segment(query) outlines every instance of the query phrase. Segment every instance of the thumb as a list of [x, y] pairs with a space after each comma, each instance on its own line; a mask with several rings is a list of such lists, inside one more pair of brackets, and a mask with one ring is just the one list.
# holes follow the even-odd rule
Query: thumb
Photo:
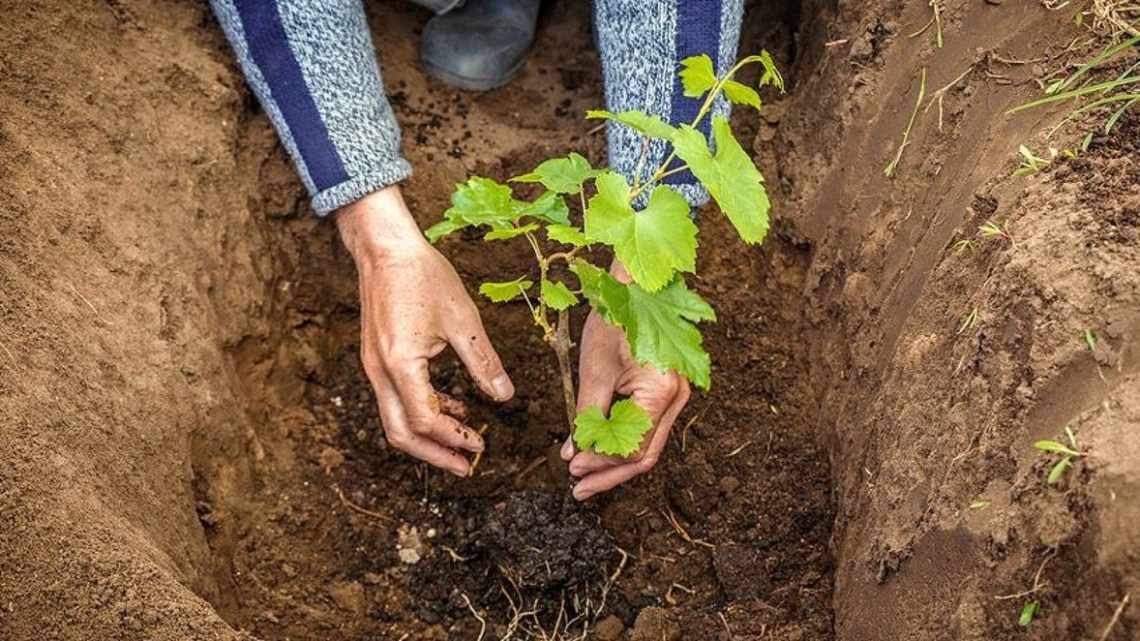
[[485, 331], [479, 317], [476, 313], [457, 328], [454, 335], [449, 338], [449, 342], [480, 389], [489, 396], [498, 401], [506, 401], [514, 395], [515, 388], [504, 368]]

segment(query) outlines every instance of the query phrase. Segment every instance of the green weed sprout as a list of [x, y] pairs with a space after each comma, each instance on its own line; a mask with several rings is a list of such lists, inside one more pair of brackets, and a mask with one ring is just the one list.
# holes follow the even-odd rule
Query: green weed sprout
[[[725, 75], [718, 77], [707, 54], [683, 59], [680, 74], [685, 96], [705, 99], [692, 123], [674, 126], [640, 111], [588, 111], [586, 118], [611, 120], [638, 131], [643, 137], [669, 142], [673, 150], [645, 182], [635, 179], [632, 185], [618, 172], [593, 166], [577, 152], [544, 161], [531, 172], [509, 179], [512, 183], [539, 183], [546, 189], [535, 201], [516, 200], [511, 186], [477, 176], [457, 186], [443, 220], [424, 232], [432, 242], [463, 228], [489, 227], [482, 240], [497, 241], [522, 238], [531, 246], [537, 265], [537, 279], [522, 275], [511, 280], [481, 283], [479, 291], [495, 303], [522, 298], [558, 361], [568, 423], [578, 447], [609, 455], [630, 456], [653, 425], [648, 413], [628, 398], [614, 404], [607, 418], [597, 406], [576, 414], [570, 355], [569, 309], [584, 300], [607, 321], [623, 330], [635, 360], [663, 371], [674, 370], [702, 389], [710, 386], [710, 361], [696, 323], [716, 320], [714, 309], [685, 283], [684, 274], [695, 273], [698, 229], [691, 219], [689, 202], [661, 180], [668, 176], [688, 169], [707, 190], [747, 245], [761, 243], [768, 232], [770, 204], [761, 174], [733, 134], [727, 117], [710, 114], [716, 98], [722, 94], [733, 103], [762, 108], [757, 90], [734, 79], [738, 71], [751, 63], [763, 66], [758, 87], [771, 86], [783, 91], [783, 80], [767, 51], [739, 60]], [[608, 246], [633, 278], [627, 285], [578, 253], [592, 245]], [[577, 198], [583, 210], [583, 226], [572, 225], [565, 197]], [[538, 239], [539, 232], [565, 248], [545, 254]], [[710, 116], [713, 148], [698, 127]], [[643, 200], [646, 204], [637, 212], [632, 205]]]
[[1032, 623], [1040, 608], [1039, 601], [1032, 601], [1026, 603], [1022, 608], [1019, 615], [1019, 625], [1023, 627], [1027, 627]]
[[1056, 483], [1072, 465], [1074, 459], [1082, 457], [1084, 454], [1080, 452], [1075, 435], [1069, 426], [1065, 426], [1065, 431], [1069, 446], [1055, 440], [1039, 440], [1034, 443], [1034, 447], [1044, 452], [1061, 455], [1060, 459], [1051, 467], [1046, 479], [1047, 483], [1051, 485]]
[[[1140, 93], [1136, 89], [1140, 75], [1133, 75], [1140, 63], [1133, 63], [1114, 79], [1090, 84], [1088, 76], [1113, 59], [1140, 44], [1140, 36], [1135, 36], [1116, 44], [1107, 46], [1091, 59], [1065, 78], [1056, 81], [1045, 88], [1045, 97], [1025, 103], [1006, 112], [1011, 114], [1058, 102], [1078, 99], [1087, 96], [1091, 101], [1071, 111], [1047, 133], [1049, 138], [1066, 123], [1089, 111], [1104, 106], [1112, 105], [1116, 107], [1104, 122], [1103, 129], [1106, 135], [1110, 133], [1123, 114], [1140, 101]], [[1087, 138], [1083, 146], [1087, 149]]]

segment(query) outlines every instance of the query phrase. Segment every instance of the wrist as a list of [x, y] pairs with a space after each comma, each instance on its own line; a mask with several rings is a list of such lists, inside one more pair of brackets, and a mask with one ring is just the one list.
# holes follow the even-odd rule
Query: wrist
[[398, 186], [393, 185], [367, 195], [359, 200], [337, 209], [335, 221], [343, 243], [357, 262], [384, 256], [405, 254], [421, 251], [429, 245], [405, 203]]

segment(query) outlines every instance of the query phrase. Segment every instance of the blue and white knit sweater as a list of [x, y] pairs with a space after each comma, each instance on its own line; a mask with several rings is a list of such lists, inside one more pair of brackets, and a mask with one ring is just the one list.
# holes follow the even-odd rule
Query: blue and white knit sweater
[[[400, 153], [399, 126], [385, 97], [382, 78], [361, 0], [210, 0], [238, 58], [247, 79], [276, 128], [312, 198], [313, 210], [323, 216], [372, 192], [405, 179], [412, 168]], [[676, 124], [691, 122], [701, 101], [684, 96], [677, 73], [680, 59], [703, 53], [710, 55], [721, 74], [735, 61], [744, 0], [594, 0], [595, 21], [604, 75], [607, 108], [614, 112], [637, 108]], [[630, 130], [610, 122], [607, 130], [610, 165], [631, 179], [643, 146], [640, 137]], [[693, 205], [702, 204], [708, 197], [687, 171], [666, 177]], [[642, 172], [649, 173], [669, 152], [667, 143], [654, 140]], [[728, 104], [722, 100], [714, 108], [716, 113], [728, 113]]]

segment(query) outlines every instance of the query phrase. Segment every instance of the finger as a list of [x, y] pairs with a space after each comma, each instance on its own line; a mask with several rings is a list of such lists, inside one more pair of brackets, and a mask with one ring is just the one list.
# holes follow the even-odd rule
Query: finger
[[577, 410], [580, 412], [589, 407], [594, 406], [599, 408], [604, 415], [608, 415], [614, 394], [615, 382], [612, 377], [604, 375], [596, 370], [600, 369], [585, 359], [580, 364], [578, 399], [577, 397]]
[[466, 418], [467, 412], [466, 405], [461, 401], [442, 392], [436, 391], [435, 394], [439, 410], [443, 413], [462, 420]]
[[456, 333], [448, 340], [480, 389], [496, 401], [508, 401], [514, 394], [515, 388], [485, 332], [480, 318], [476, 311], [466, 322], [462, 322]]
[[485, 446], [483, 439], [476, 431], [464, 425], [454, 418], [444, 415], [439, 415], [433, 419], [430, 430], [420, 434], [442, 445], [472, 452], [480, 452], [484, 450]]
[[427, 463], [461, 476], [466, 476], [470, 466], [467, 460], [456, 452], [417, 435], [411, 431], [399, 396], [385, 374], [377, 373], [369, 375], [377, 396], [382, 421], [388, 443], [393, 447]]
[[475, 452], [482, 451], [484, 446], [481, 436], [455, 419], [441, 413], [443, 403], [441, 395], [431, 387], [427, 358], [416, 358], [390, 368], [395, 374], [392, 382], [398, 395], [410, 432], [421, 437], [433, 440], [439, 444]]
[[569, 466], [569, 472], [572, 476], [583, 477], [591, 473], [621, 465], [631, 462], [630, 458], [622, 458], [611, 456], [603, 455], [590, 451], [581, 451], [571, 459]]
[[401, 436], [397, 442], [390, 435], [389, 442], [402, 451], [434, 466], [448, 471], [460, 477], [467, 477], [470, 469], [470, 462], [461, 454], [430, 439], [408, 432], [405, 436]]
[[674, 401], [663, 415], [660, 423], [653, 434], [644, 454], [639, 460], [588, 474], [575, 487], [572, 494], [576, 500], [583, 501], [599, 493], [607, 491], [636, 476], [647, 472], [655, 466], [667, 442], [672, 426], [689, 399], [690, 393], [688, 385], [684, 383]]
[[574, 444], [572, 440], [572, 436], [568, 436], [564, 442], [560, 450], [560, 455], [563, 461], [571, 461], [574, 457], [576, 452]]

